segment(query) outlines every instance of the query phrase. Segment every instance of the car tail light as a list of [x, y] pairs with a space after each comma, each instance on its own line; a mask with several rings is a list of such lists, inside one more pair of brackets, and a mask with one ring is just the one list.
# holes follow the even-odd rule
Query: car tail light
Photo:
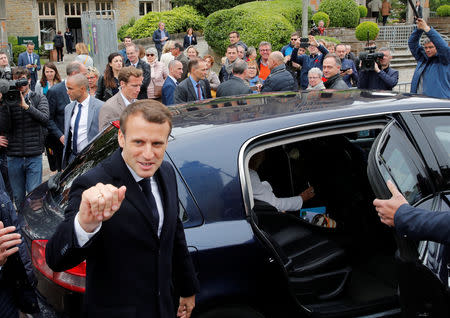
[[66, 271], [62, 272], [53, 272], [48, 266], [46, 262], [45, 255], [45, 251], [48, 240], [32, 240], [32, 257], [33, 265], [46, 277], [57, 284], [67, 289], [78, 292], [84, 293], [85, 291], [86, 265], [86, 261], [84, 261], [75, 267]]

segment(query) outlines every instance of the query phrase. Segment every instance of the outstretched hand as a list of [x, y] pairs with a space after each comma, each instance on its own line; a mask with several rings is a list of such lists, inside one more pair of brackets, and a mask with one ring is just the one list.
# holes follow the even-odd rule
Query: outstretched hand
[[418, 29], [424, 30], [425, 32], [429, 32], [431, 28], [428, 25], [425, 20], [421, 18], [417, 18], [417, 25]]
[[408, 204], [407, 200], [404, 197], [397, 188], [391, 180], [387, 180], [387, 185], [392, 195], [390, 199], [386, 200], [376, 199], [373, 201], [373, 205], [374, 205], [379, 217], [380, 217], [381, 222], [389, 226], [394, 226], [394, 217], [396, 212], [400, 206], [404, 204]]

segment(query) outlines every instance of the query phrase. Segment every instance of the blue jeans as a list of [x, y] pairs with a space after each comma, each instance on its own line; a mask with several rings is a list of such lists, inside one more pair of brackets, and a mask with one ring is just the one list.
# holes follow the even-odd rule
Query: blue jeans
[[29, 157], [12, 157], [8, 156], [8, 172], [15, 204], [18, 210], [25, 198], [26, 193], [30, 192], [42, 183], [42, 154], [37, 156]]

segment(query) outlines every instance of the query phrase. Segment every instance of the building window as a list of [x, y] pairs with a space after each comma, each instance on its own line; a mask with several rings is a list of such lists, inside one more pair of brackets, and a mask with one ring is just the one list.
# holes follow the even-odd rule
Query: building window
[[47, 2], [49, 1], [43, 2], [44, 1], [39, 1], [38, 4], [39, 16], [55, 16], [56, 12], [56, 3], [54, 2]]
[[139, 4], [139, 15], [142, 16], [148, 13], [153, 11], [152, 8], [153, 2], [151, 1], [140, 1]]
[[100, 11], [111, 10], [113, 9], [113, 3], [110, 1], [104, 1], [100, 2], [96, 2], [96, 11]]
[[88, 7], [88, 2], [83, 2], [79, 1], [81, 2], [65, 2], [65, 15], [68, 16], [81, 16], [81, 14], [83, 11], [87, 11]]

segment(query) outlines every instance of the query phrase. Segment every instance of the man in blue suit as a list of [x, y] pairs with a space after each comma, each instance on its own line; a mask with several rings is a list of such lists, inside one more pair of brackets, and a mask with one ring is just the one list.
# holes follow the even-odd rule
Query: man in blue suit
[[174, 93], [175, 89], [178, 84], [178, 79], [180, 79], [183, 73], [183, 66], [181, 62], [177, 60], [172, 60], [169, 64], [169, 75], [166, 79], [163, 85], [162, 90], [162, 103], [167, 106], [174, 104]]
[[27, 48], [26, 52], [19, 54], [18, 61], [18, 66], [26, 67], [30, 72], [31, 76], [31, 83], [30, 88], [33, 92], [38, 78], [38, 72], [41, 68], [40, 59], [38, 54], [34, 53], [34, 48], [35, 46], [33, 42], [28, 42], [27, 44]]
[[158, 29], [155, 30], [152, 38], [158, 53], [158, 60], [160, 60], [162, 49], [166, 41], [170, 40], [170, 36], [166, 29], [165, 30], [165, 26], [164, 22], [159, 22]]
[[64, 126], [64, 138], [65, 142], [62, 163], [62, 168], [65, 168], [86, 146], [99, 132], [99, 112], [104, 102], [97, 99], [89, 94], [89, 84], [87, 78], [81, 74], [77, 74], [68, 78], [66, 84], [69, 97], [72, 102], [65, 107]]
[[417, 240], [423, 240], [432, 241], [448, 245], [450, 244], [450, 211], [433, 212], [410, 206], [407, 201], [392, 182], [388, 180], [387, 185], [392, 195], [391, 199], [387, 200], [375, 199], [373, 203], [382, 222], [391, 227], [395, 226], [397, 233], [402, 236], [407, 236], [412, 239]]
[[[52, 149], [54, 160], [53, 167], [51, 163], [50, 166], [51, 170], [56, 170], [60, 171], [61, 167], [65, 137], [64, 136], [64, 125], [65, 107], [71, 102], [67, 93], [66, 81], [57, 84], [50, 88], [47, 94], [47, 99], [48, 99], [50, 115], [48, 125], [48, 134], [46, 142], [46, 146]], [[82, 63], [74, 61], [66, 67], [67, 77], [80, 73], [85, 74], [87, 70], [85, 66]]]
[[[76, 179], [71, 186], [65, 218], [47, 244], [46, 259], [50, 268], [57, 272], [66, 270], [86, 260], [86, 290], [82, 316], [90, 318], [149, 317], [169, 318], [174, 316], [189, 318], [195, 305], [195, 295], [200, 288], [187, 246], [182, 222], [179, 217], [178, 191], [175, 171], [169, 161], [163, 161], [171, 128], [171, 114], [167, 107], [156, 101], [147, 99], [135, 102], [126, 107], [121, 115], [118, 135], [119, 149], [95, 167]], [[179, 292], [179, 304], [177, 314], [173, 302], [173, 289]]]

